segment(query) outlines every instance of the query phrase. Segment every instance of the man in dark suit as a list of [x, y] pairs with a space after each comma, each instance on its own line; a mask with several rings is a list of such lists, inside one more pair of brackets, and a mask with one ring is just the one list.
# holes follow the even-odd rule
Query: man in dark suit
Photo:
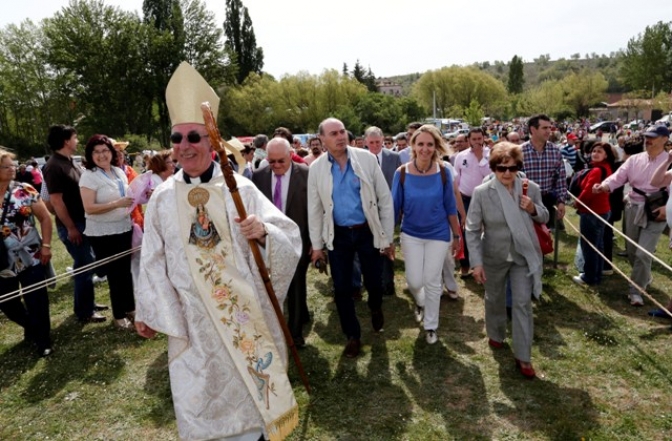
[[[377, 127], [373, 126], [366, 129], [365, 134], [365, 143], [369, 151], [376, 156], [388, 186], [391, 190], [394, 173], [402, 164], [398, 153], [394, 152], [383, 147], [384, 136], [382, 130]], [[390, 260], [386, 255], [382, 257], [383, 264], [382, 275], [384, 291], [384, 295], [395, 295], [394, 276], [394, 262]]]
[[283, 212], [299, 226], [302, 240], [302, 254], [287, 294], [288, 326], [293, 339], [297, 348], [305, 346], [302, 328], [309, 320], [309, 314], [307, 304], [306, 274], [310, 261], [310, 242], [308, 226], [307, 195], [307, 185], [309, 168], [305, 165], [292, 162], [291, 157], [291, 146], [285, 138], [276, 137], [270, 141], [266, 147], [268, 166], [255, 171], [251, 179], [259, 190]]

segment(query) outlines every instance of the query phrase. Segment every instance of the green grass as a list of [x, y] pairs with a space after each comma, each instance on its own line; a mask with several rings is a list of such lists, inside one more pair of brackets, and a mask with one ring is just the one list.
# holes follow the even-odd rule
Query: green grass
[[[559, 266], [555, 270], [547, 258], [542, 300], [534, 305], [535, 331], [532, 360], [540, 378], [526, 382], [515, 369], [511, 349], [490, 351], [484, 334], [483, 289], [472, 281], [460, 281], [460, 301], [442, 301], [438, 343], [430, 347], [412, 316], [412, 302], [406, 290], [401, 256], [397, 263], [397, 296], [384, 299], [385, 332], [373, 334], [365, 301], [357, 305], [363, 331], [363, 354], [355, 360], [342, 358], [343, 340], [328, 279], [314, 270], [309, 271], [309, 306], [315, 317], [305, 331], [308, 346], [299, 352], [314, 392], [308, 397], [293, 366], [289, 370], [301, 411], [300, 423], [291, 440], [462, 440], [466, 439], [535, 440], [672, 440], [672, 360], [670, 322], [646, 316], [650, 302], [643, 308], [632, 308], [626, 299], [627, 288], [620, 276], [607, 277], [598, 290], [585, 289], [572, 283], [575, 237], [569, 230], [561, 235]], [[105, 324], [80, 325], [72, 317], [72, 282], [65, 280], [50, 294], [55, 355], [39, 360], [31, 347], [22, 342], [22, 331], [2, 316], [0, 326], [0, 440], [177, 440], [168, 376], [165, 337], [148, 341]], [[666, 271], [654, 263], [653, 297], [665, 304], [672, 284]], [[58, 242], [54, 241], [56, 272], [63, 272], [70, 259]], [[672, 257], [662, 238], [657, 253], [667, 263]], [[97, 287], [97, 300], [107, 302], [107, 286]], [[615, 264], [629, 273], [628, 261], [616, 256]]]

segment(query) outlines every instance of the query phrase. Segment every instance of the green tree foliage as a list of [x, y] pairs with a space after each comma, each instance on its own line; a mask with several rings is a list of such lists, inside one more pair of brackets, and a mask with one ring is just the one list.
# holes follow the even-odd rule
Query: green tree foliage
[[230, 55], [224, 47], [223, 38], [223, 30], [217, 26], [214, 13], [206, 9], [204, 0], [181, 0], [181, 6], [184, 17], [184, 60], [190, 63], [208, 82], [215, 90], [224, 84], [235, 84], [237, 68]]
[[668, 92], [672, 91], [672, 22], [659, 22], [654, 25], [645, 27], [644, 33], [630, 39], [625, 50], [622, 55], [621, 73], [625, 83], [633, 90], [642, 89], [656, 92], [661, 91]]
[[72, 122], [75, 113], [70, 108], [71, 98], [68, 90], [65, 86], [70, 80], [63, 74], [50, 68], [47, 64], [43, 31], [28, 19], [19, 26], [10, 25], [0, 32], [0, 144], [13, 149], [22, 156], [41, 155], [45, 153], [45, 128], [54, 121]]
[[588, 116], [590, 107], [605, 100], [608, 83], [604, 76], [600, 73], [583, 69], [580, 73], [572, 73], [566, 76], [561, 82], [562, 87], [564, 91], [564, 101], [577, 117]]
[[520, 102], [516, 103], [515, 114], [528, 115], [543, 113], [553, 117], [567, 111], [567, 107], [564, 103], [564, 91], [560, 80], [548, 80], [533, 88], [526, 90], [523, 94]]
[[70, 111], [77, 115], [73, 122], [79, 122], [79, 131], [83, 134], [102, 133], [117, 136], [127, 133], [152, 133], [151, 121], [152, 95], [144, 92], [151, 90], [150, 73], [147, 67], [147, 29], [140, 21], [137, 15], [122, 11], [118, 8], [107, 6], [101, 0], [81, 1], [73, 0], [70, 5], [43, 22], [45, 37], [46, 60], [54, 72], [58, 72], [63, 81], [59, 85], [61, 93], [70, 95]]
[[152, 97], [158, 108], [159, 121], [158, 134], [160, 142], [164, 145], [168, 145], [168, 139], [170, 131], [170, 123], [168, 110], [165, 98], [165, 90], [170, 77], [184, 57], [185, 40], [184, 19], [179, 0], [143, 0], [144, 23], [148, 25], [149, 34], [148, 49], [148, 64], [152, 72], [151, 91]]
[[480, 104], [476, 100], [472, 100], [469, 105], [465, 110], [464, 115], [466, 120], [471, 126], [478, 127], [482, 125], [482, 119], [484, 118], [485, 114]]
[[524, 67], [522, 58], [514, 55], [509, 65], [509, 71], [507, 87], [509, 94], [518, 94], [522, 93], [525, 80], [524, 79], [524, 74], [523, 69]]
[[256, 44], [256, 39], [248, 9], [244, 7], [241, 0], [226, 0], [226, 20], [224, 24], [224, 29], [226, 40], [225, 44], [230, 53], [235, 54], [236, 61], [238, 66], [237, 81], [241, 85], [251, 72], [254, 72], [261, 75], [264, 63], [263, 58], [263, 49]]
[[432, 111], [433, 97], [435, 93], [437, 107], [443, 116], [451, 116], [449, 110], [456, 105], [467, 109], [473, 100], [483, 106], [484, 111], [489, 113], [491, 106], [500, 101], [507, 95], [503, 83], [485, 72], [471, 67], [453, 66], [427, 72], [414, 84], [412, 93], [425, 108], [429, 115]]

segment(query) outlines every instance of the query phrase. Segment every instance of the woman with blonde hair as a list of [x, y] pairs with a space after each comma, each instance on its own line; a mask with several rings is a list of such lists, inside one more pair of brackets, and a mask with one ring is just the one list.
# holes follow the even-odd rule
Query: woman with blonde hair
[[442, 269], [445, 257], [452, 240], [453, 254], [460, 250], [461, 245], [458, 232], [459, 227], [452, 175], [444, 166], [442, 158], [447, 152], [441, 133], [433, 125], [424, 125], [415, 131], [411, 138], [411, 146], [410, 161], [395, 172], [392, 189], [394, 203], [395, 217], [401, 224], [401, 244], [404, 257], [407, 282], [415, 301], [415, 317], [417, 322], [424, 320], [426, 341], [430, 344], [436, 343], [439, 318], [440, 300], [442, 293]]
[[[16, 167], [13, 162], [15, 155], [0, 148], [0, 194], [2, 198], [2, 221], [0, 226], [9, 264], [8, 268], [0, 268], [0, 308], [8, 318], [23, 327], [25, 338], [34, 341], [38, 348], [38, 355], [42, 357], [49, 356], [52, 352], [50, 329], [49, 298], [45, 284], [45, 265], [50, 262], [51, 256], [52, 222], [48, 211], [36, 190], [31, 185], [16, 181]], [[7, 297], [5, 295], [19, 290], [19, 286], [24, 290], [36, 285], [35, 289], [20, 296], [14, 295]], [[36, 218], [40, 226], [42, 238], [36, 228]]]

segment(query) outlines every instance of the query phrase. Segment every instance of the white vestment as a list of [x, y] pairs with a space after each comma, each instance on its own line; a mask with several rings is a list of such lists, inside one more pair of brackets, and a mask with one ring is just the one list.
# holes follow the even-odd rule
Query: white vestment
[[[171, 387], [179, 434], [184, 440], [207, 440], [228, 437], [264, 427], [264, 423], [250, 393], [219, 336], [194, 285], [184, 250], [184, 241], [179, 235], [189, 235], [189, 231], [181, 231], [176, 215], [175, 185], [186, 185], [181, 171], [155, 190], [149, 202], [145, 216], [145, 230], [142, 247], [140, 277], [135, 289], [136, 305], [136, 320], [144, 322], [151, 328], [169, 336], [168, 352]], [[266, 262], [278, 301], [282, 306], [301, 253], [301, 237], [297, 225], [276, 208], [251, 182], [236, 175], [236, 182], [248, 215], [254, 214], [265, 223], [268, 233], [266, 240]], [[287, 349], [283, 334], [257, 269], [249, 245], [234, 220], [238, 215], [232, 198], [227, 188], [225, 194], [227, 215], [233, 242], [234, 258], [238, 269], [254, 289], [279, 352], [287, 366]], [[213, 180], [222, 174], [218, 166], [214, 168]]]

